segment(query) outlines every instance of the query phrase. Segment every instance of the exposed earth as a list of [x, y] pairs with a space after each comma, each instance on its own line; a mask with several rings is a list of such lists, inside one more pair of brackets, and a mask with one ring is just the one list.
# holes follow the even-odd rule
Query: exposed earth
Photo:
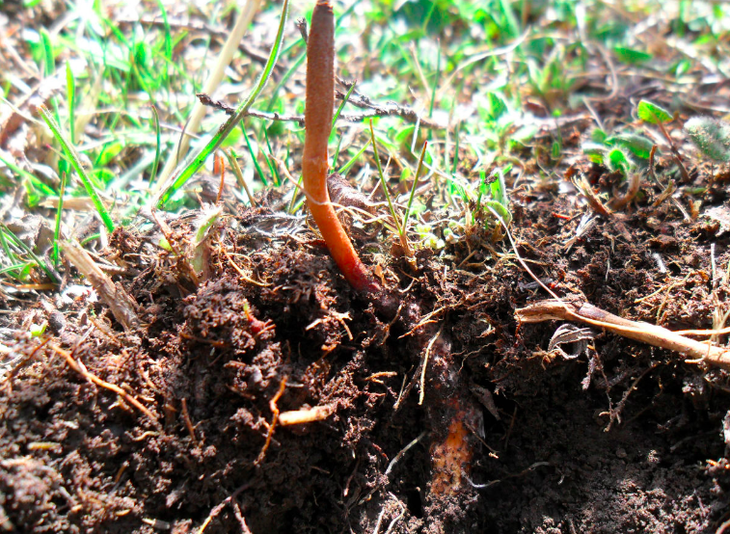
[[[0, 480], [5, 530], [21, 532], [193, 532], [214, 512], [205, 532], [254, 532], [690, 532], [714, 532], [728, 517], [728, 377], [725, 371], [683, 362], [676, 354], [599, 332], [581, 354], [546, 350], [557, 323], [517, 325], [514, 309], [541, 298], [540, 289], [516, 261], [508, 242], [472, 250], [457, 246], [445, 257], [421, 250], [414, 265], [390, 255], [364, 254], [366, 262], [381, 267], [387, 290], [377, 296], [353, 294], [318, 239], [304, 224], [261, 207], [224, 220], [213, 232], [208, 278], [195, 286], [178, 260], [132, 229], [117, 232], [103, 255], [125, 269], [113, 277], [136, 302], [141, 325], [125, 332], [88, 290], [21, 296], [5, 301], [4, 327], [19, 333], [3, 377]], [[576, 200], [524, 189], [514, 194], [516, 216], [512, 226], [519, 255], [561, 295], [581, 293], [593, 304], [626, 317], [681, 328], [710, 328], [713, 309], [727, 297], [727, 277], [713, 286], [708, 248], [713, 241], [719, 265], [728, 264], [727, 237], [718, 236], [719, 226], [706, 221], [686, 223], [668, 202], [657, 211], [641, 205], [617, 220], [601, 220], [567, 252], [566, 246], [584, 209]], [[464, 411], [472, 455], [457, 486], [434, 496], [434, 455], [456, 413], [452, 401]], [[275, 428], [265, 451], [274, 400], [280, 412], [325, 405], [331, 413], [320, 421]], [[118, 385], [147, 409], [145, 413], [71, 367], [65, 354], [107, 383]], [[19, 335], [42, 317], [50, 330], [40, 338]], [[170, 224], [179, 244], [187, 237], [185, 218]], [[427, 352], [426, 386], [419, 406], [421, 364]], [[716, 183], [710, 193], [724, 198], [725, 184]], [[654, 254], [660, 253], [668, 271], [659, 272]], [[699, 182], [707, 178], [699, 168], [693, 172]]]

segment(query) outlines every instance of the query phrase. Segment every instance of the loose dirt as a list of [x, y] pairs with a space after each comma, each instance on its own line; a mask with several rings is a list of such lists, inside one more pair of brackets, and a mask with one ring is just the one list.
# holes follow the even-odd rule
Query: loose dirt
[[[39, 338], [18, 334], [2, 383], [0, 407], [0, 511], [4, 530], [12, 532], [297, 532], [715, 532], [728, 518], [730, 421], [727, 372], [683, 361], [679, 355], [596, 331], [586, 343], [547, 350], [557, 322], [519, 325], [514, 318], [516, 308], [548, 296], [518, 263], [516, 251], [533, 272], [561, 296], [582, 294], [590, 303], [625, 317], [676, 328], [712, 328], [712, 313], [728, 294], [727, 277], [712, 279], [711, 244], [717, 265], [728, 264], [727, 235], [707, 217], [687, 222], [670, 202], [651, 207], [656, 194], [648, 186], [643, 201], [610, 219], [601, 219], [571, 243], [586, 208], [577, 197], [523, 186], [513, 194], [515, 250], [505, 241], [492, 242], [478, 234], [440, 254], [422, 249], [412, 263], [373, 246], [373, 235], [353, 231], [366, 261], [381, 274], [387, 289], [380, 295], [355, 295], [334, 267], [322, 243], [303, 221], [263, 207], [222, 218], [211, 235], [206, 275], [195, 281], [180, 256], [158, 248], [159, 230], [149, 224], [118, 231], [102, 255], [125, 268], [112, 279], [135, 299], [142, 327], [125, 332], [88, 289], [15, 297], [7, 302], [2, 327], [23, 333], [31, 322], [47, 319], [48, 331]], [[330, 415], [321, 420], [290, 426], [272, 425], [276, 413], [324, 406]], [[190, 239], [191, 217], [169, 220], [171, 242], [182, 251]], [[93, 381], [70, 365], [69, 357], [96, 378], [123, 389], [127, 397]], [[725, 186], [717, 181], [706, 197], [719, 206], [726, 200]], [[588, 166], [597, 186], [607, 171]], [[697, 182], [708, 180], [707, 169], [692, 169]], [[462, 421], [455, 438], [453, 421]], [[134, 397], [146, 412], [128, 402]]]

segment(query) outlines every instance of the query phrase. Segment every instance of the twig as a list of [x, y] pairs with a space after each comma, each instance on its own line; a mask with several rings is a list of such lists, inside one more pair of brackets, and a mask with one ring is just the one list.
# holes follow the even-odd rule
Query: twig
[[595, 194], [591, 188], [585, 177], [581, 177], [578, 179], [573, 179], [573, 184], [580, 192], [584, 196], [592, 210], [596, 213], [610, 220], [613, 214], [612, 211], [605, 206]]
[[240, 506], [236, 500], [232, 500], [232, 505], [235, 516], [239, 522], [241, 529], [242, 534], [252, 534], [250, 529], [247, 524], [241, 510]]
[[136, 304], [132, 298], [120, 284], [115, 284], [100, 268], [88, 253], [81, 247], [72, 242], [68, 242], [63, 245], [63, 250], [70, 263], [74, 265], [85, 277], [96, 291], [101, 299], [110, 309], [115, 318], [123, 327], [127, 331], [135, 329], [139, 326], [139, 320], [135, 310]]
[[619, 335], [655, 346], [678, 352], [692, 359], [687, 363], [697, 363], [704, 362], [730, 370], [730, 349], [713, 344], [696, 341], [656, 325], [624, 319], [598, 308], [579, 299], [568, 301], [564, 300], [548, 299], [517, 310], [515, 315], [519, 321], [526, 323], [540, 322], [553, 319], [576, 321], [602, 328]]
[[236, 158], [232, 154], [230, 149], [228, 149], [223, 151], [227, 158], [237, 180], [239, 185], [243, 188], [247, 196], [252, 207], [258, 207], [257, 203], [248, 186], [244, 178], [241, 170]]
[[[375, 103], [363, 95], [351, 95], [349, 102], [356, 106], [371, 111], [359, 113], [340, 113], [339, 119], [349, 122], [358, 123], [370, 118], [388, 116], [398, 116], [412, 123], [418, 122], [423, 128], [438, 129], [444, 129], [445, 126], [421, 117], [414, 109], [392, 102], [381, 104]], [[305, 127], [305, 115], [281, 114], [277, 112], [269, 112], [253, 109], [249, 109], [244, 116], [250, 116], [267, 120], [285, 122], [295, 122], [301, 127]], [[215, 100], [206, 93], [197, 93], [196, 95], [202, 105], [222, 111], [229, 115], [235, 114], [235, 108], [220, 100]], [[344, 93], [336, 91], [335, 95], [340, 100], [344, 99]]]
[[503, 226], [520, 265], [552, 298], [515, 311], [517, 320], [528, 323], [555, 319], [577, 321], [603, 328], [620, 335], [666, 349], [673, 350], [694, 358], [696, 361], [684, 360], [690, 363], [698, 363], [703, 361], [730, 370], [730, 350], [716, 345], [699, 342], [685, 337], [677, 333], [649, 323], [631, 321], [617, 316], [584, 302], [580, 297], [574, 297], [572, 302], [561, 299], [535, 275], [519, 254], [513, 237], [506, 224], [494, 210], [488, 207], [493, 215]]
[[385, 480], [377, 484], [363, 497], [359, 500], [358, 505], [361, 505], [370, 500], [374, 493], [380, 489], [386, 487], [389, 483], [388, 477], [397, 463], [402, 459], [409, 450], [417, 444], [428, 434], [425, 430], [410, 442], [400, 451], [396, 455], [389, 463], [384, 474]]
[[[341, 114], [340, 118], [352, 122], [359, 122], [367, 118], [373, 117], [390, 116], [398, 116], [408, 121], [430, 129], [444, 129], [447, 127], [431, 120], [421, 117], [415, 109], [405, 106], [392, 101], [382, 104], [375, 103], [368, 97], [364, 95], [357, 90], [353, 90], [349, 97], [348, 102], [363, 109], [369, 109], [373, 111], [372, 113], [357, 114]], [[308, 43], [308, 33], [306, 19], [297, 19], [296, 25], [305, 43]], [[346, 80], [335, 74], [335, 80], [341, 85], [349, 90], [356, 82]], [[344, 101], [346, 94], [339, 91], [335, 91], [336, 98]], [[520, 43], [526, 37], [527, 32], [519, 40]], [[490, 52], [483, 56], [492, 55], [497, 55]]]
[[[390, 534], [396, 523], [401, 520], [404, 516], [406, 511], [406, 507], [396, 499], [396, 502], [400, 505], [401, 509], [400, 514], [395, 517], [390, 523], [387, 529], [384, 534]], [[383, 507], [379, 515], [374, 529], [373, 530], [373, 534], [379, 534], [381, 525], [386, 511], [386, 507]], [[391, 496], [396, 497], [391, 494]]]
[[641, 176], [639, 172], [634, 171], [629, 173], [627, 180], [628, 185], [626, 192], [623, 196], [616, 196], [610, 203], [611, 208], [615, 210], [620, 210], [628, 206], [637, 194], [639, 192], [641, 180], [640, 179]]
[[[437, 123], [431, 120], [420, 116], [415, 109], [391, 101], [384, 103], [376, 103], [366, 96], [355, 91], [350, 96], [348, 102], [359, 108], [372, 110], [371, 114], [354, 114], [350, 115], [344, 114], [340, 116], [347, 120], [354, 120], [356, 122], [368, 117], [397, 116], [402, 118], [412, 123], [417, 123], [420, 127], [432, 129], [445, 129], [445, 126]], [[344, 93], [336, 91], [336, 97], [341, 100], [345, 97]]]
[[[4, 376], [0, 382], [0, 386], [7, 384], [8, 388], [7, 393], [8, 397], [12, 396], [12, 380], [19, 370], [32, 360], [37, 352], [49, 342], [51, 338], [48, 338], [34, 347], [30, 353], [25, 356]], [[7, 353], [9, 354], [13, 353], [12, 349]]]
[[657, 148], [656, 144], [652, 146], [649, 161], [649, 173], [651, 178], [658, 186], [662, 188], [662, 192], [652, 204], [651, 207], [656, 208], [664, 202], [667, 198], [671, 198], [674, 204], [682, 214], [685, 221], [690, 222], [691, 218], [678, 200], [672, 196], [676, 190], [676, 186], [673, 181], [666, 187], [660, 182], [656, 175], [655, 168], [655, 153]]
[[243, 271], [234, 261], [231, 257], [226, 249], [222, 248], [221, 250], [226, 257], [230, 265], [234, 268], [243, 280], [259, 287], [270, 287], [271, 285], [254, 280], [246, 275]]
[[662, 121], [658, 121], [657, 125], [660, 129], [661, 132], [666, 139], [670, 147], [670, 149], [682, 175], [684, 180], [688, 182], [690, 181], [690, 177], [688, 172], [685, 166], [674, 141], [669, 134], [666, 129]]
[[541, 461], [540, 462], [536, 462], [519, 472], [507, 475], [501, 479], [496, 479], [484, 484], [477, 484], [467, 477], [466, 476], [467, 480], [473, 488], [478, 489], [485, 489], [493, 486], [500, 483], [504, 480], [520, 477], [535, 471], [539, 467], [545, 467], [553, 465], [549, 462]]

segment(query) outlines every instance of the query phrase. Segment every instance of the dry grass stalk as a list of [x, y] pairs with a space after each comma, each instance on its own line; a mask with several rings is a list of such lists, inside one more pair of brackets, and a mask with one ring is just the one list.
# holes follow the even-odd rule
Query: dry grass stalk
[[566, 320], [579, 322], [602, 328], [619, 335], [654, 346], [678, 352], [689, 358], [688, 363], [698, 363], [703, 362], [730, 370], [730, 349], [713, 344], [694, 340], [656, 325], [624, 319], [580, 300], [568, 301], [548, 299], [517, 310], [516, 318], [523, 323], [532, 323], [550, 320]]
[[120, 284], [115, 284], [100, 268], [83, 248], [72, 242], [66, 242], [63, 246], [63, 250], [66, 257], [84, 276], [90, 283], [101, 299], [110, 309], [114, 317], [123, 327], [127, 331], [138, 328], [140, 323], [136, 311], [136, 304], [134, 300]]

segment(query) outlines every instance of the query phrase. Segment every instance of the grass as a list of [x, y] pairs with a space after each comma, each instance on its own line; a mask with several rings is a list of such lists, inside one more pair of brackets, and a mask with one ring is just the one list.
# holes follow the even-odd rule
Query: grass
[[[342, 77], [358, 81], [341, 105], [331, 139], [332, 165], [368, 193], [382, 177], [382, 191], [394, 191], [390, 208], [404, 240], [424, 244], [423, 234], [452, 238], [474, 209], [473, 202], [488, 200], [509, 211], [510, 185], [523, 174], [523, 167], [509, 162], [537, 161], [540, 174], [556, 180], [565, 170], [566, 157], [594, 158], [620, 169], [644, 164], [653, 143], [664, 145], [627, 117], [605, 129], [594, 107], [640, 69], [680, 91], [692, 80], [693, 68], [725, 76], [730, 70], [722, 42], [730, 28], [727, 5], [681, 2], [681, 9], [659, 9], [661, 2], [631, 1], [620, 8], [597, 1], [584, 2], [578, 10], [573, 2], [554, 0], [541, 3], [494, 0], [477, 3], [462, 1], [392, 1], [336, 3], [339, 70]], [[256, 16], [250, 43], [263, 51], [267, 64], [239, 52], [215, 98], [222, 97], [237, 110], [230, 118], [210, 108], [196, 142], [199, 153], [178, 168], [173, 180], [158, 191], [160, 165], [174, 152], [195, 96], [225, 34], [223, 16], [236, 6], [210, 3], [196, 8], [146, 1], [136, 20], [117, 7], [105, 8], [99, 3], [68, 2], [55, 17], [64, 23], [50, 28], [41, 25], [10, 34], [9, 42], [25, 61], [25, 69], [5, 69], [0, 75], [3, 118], [17, 111], [26, 130], [17, 142], [21, 152], [0, 148], [0, 198], [9, 198], [22, 187], [24, 210], [53, 219], [55, 248], [62, 234], [72, 234], [82, 215], [73, 209], [73, 199], [90, 202], [103, 225], [98, 237], [103, 244], [114, 228], [133, 225], [140, 210], [153, 206], [172, 211], [199, 208], [200, 179], [211, 172], [213, 154], [228, 142], [237, 156], [240, 202], [249, 203], [245, 190], [279, 189], [299, 211], [296, 188], [280, 174], [278, 160], [298, 179], [304, 131], [298, 121], [274, 121], [246, 116], [250, 108], [299, 116], [303, 111], [304, 44], [292, 20], [311, 15], [312, 4], [296, 4], [286, 19], [287, 5], [264, 4]], [[367, 111], [352, 105], [360, 94], [379, 104], [392, 101], [448, 128], [426, 128], [424, 123], [388, 116], [369, 117], [351, 123], [346, 116]], [[553, 127], [559, 120], [593, 112], [598, 145], [581, 150], [562, 137], [567, 130]], [[42, 263], [21, 250], [8, 250], [16, 241], [5, 232], [1, 276], [12, 278], [34, 266], [39, 276], [50, 278]], [[638, 116], [651, 126], [654, 118], [665, 123], [671, 111], [647, 100], [638, 104]], [[33, 95], [47, 106], [40, 120], [25, 100]], [[642, 35], [635, 27], [650, 16], [656, 16], [655, 28]], [[425, 216], [433, 206], [450, 212], [437, 223]], [[500, 177], [500, 188], [484, 186], [489, 177]], [[17, 134], [6, 123], [0, 123], [9, 138]], [[383, 175], [381, 165], [390, 160], [390, 172]], [[47, 147], [42, 160], [33, 149]], [[40, 13], [44, 7], [37, 4], [27, 8]]]

